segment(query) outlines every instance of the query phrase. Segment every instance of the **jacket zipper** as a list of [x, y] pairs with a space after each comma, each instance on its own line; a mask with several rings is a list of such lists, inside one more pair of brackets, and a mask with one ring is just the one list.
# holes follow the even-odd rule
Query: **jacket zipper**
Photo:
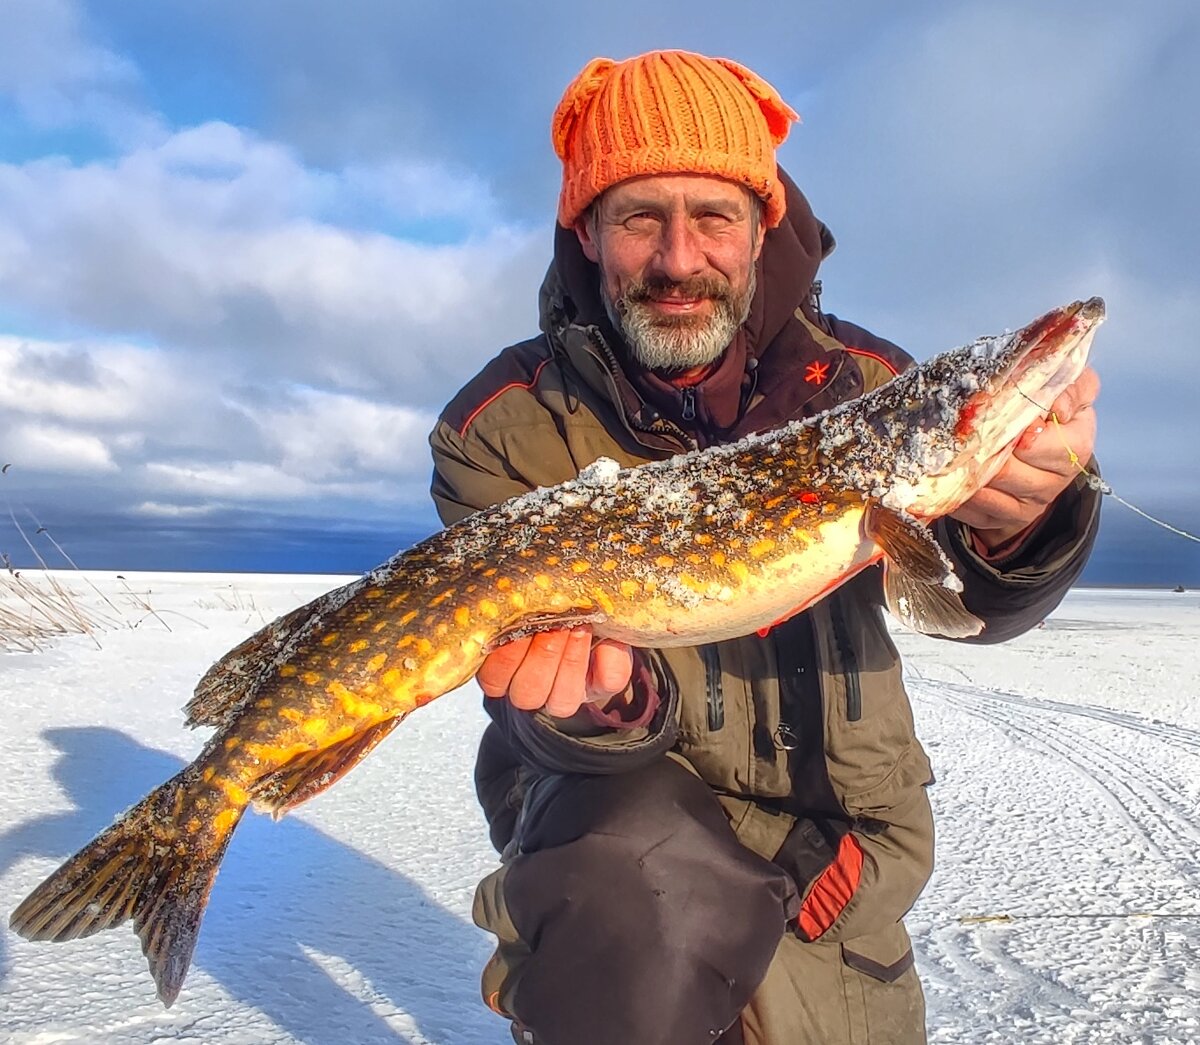
[[598, 350], [609, 379], [614, 384], [614, 394], [611, 400], [619, 407], [628, 430], [634, 433], [641, 432], [658, 435], [665, 435], [679, 442], [686, 449], [697, 449], [697, 442], [674, 424], [658, 416], [650, 423], [638, 423], [624, 407], [622, 395], [615, 386], [619, 385], [621, 368], [616, 356], [599, 331], [594, 328], [589, 328], [588, 342], [593, 351]]
[[846, 688], [846, 708], [847, 720], [854, 722], [862, 719], [862, 700], [858, 661], [856, 653], [850, 640], [842, 608], [835, 601], [831, 608], [831, 618], [835, 639], [843, 664], [843, 677]]
[[716, 731], [723, 728], [725, 717], [719, 652], [716, 645], [708, 644], [700, 647], [701, 655], [705, 666], [707, 694], [706, 698], [707, 710], [707, 722], [709, 731]]
[[681, 419], [686, 422], [690, 422], [694, 420], [696, 416], [696, 409], [695, 400], [696, 396], [694, 388], [690, 386], [685, 386], [681, 391], [682, 400], [681, 413]]

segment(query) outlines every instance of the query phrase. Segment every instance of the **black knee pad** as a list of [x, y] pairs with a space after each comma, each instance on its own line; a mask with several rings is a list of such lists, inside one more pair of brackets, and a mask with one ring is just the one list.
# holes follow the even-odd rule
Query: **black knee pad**
[[505, 874], [504, 899], [516, 929], [531, 951], [512, 998], [516, 1013], [546, 1045], [678, 1045], [714, 1041], [737, 1017], [766, 971], [795, 903], [794, 885], [778, 868], [739, 844], [710, 788], [676, 762], [667, 759], [617, 777], [544, 777], [531, 788], [517, 833], [520, 848]]

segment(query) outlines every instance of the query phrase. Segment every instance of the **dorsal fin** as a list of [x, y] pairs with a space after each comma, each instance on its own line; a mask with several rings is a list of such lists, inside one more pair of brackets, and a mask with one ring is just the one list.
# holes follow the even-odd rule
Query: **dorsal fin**
[[310, 602], [275, 620], [232, 649], [208, 669], [197, 685], [192, 698], [185, 706], [186, 724], [192, 727], [203, 726], [221, 727], [238, 710], [261, 676], [272, 667], [277, 656], [285, 644], [313, 613], [315, 608]]

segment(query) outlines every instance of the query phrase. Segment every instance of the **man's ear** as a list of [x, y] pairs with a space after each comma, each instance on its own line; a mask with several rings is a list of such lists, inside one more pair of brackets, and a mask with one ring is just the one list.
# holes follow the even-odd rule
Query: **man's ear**
[[592, 233], [592, 228], [589, 212], [576, 219], [573, 227], [579, 241], [585, 257], [592, 262], [598, 264], [600, 257], [598, 247]]

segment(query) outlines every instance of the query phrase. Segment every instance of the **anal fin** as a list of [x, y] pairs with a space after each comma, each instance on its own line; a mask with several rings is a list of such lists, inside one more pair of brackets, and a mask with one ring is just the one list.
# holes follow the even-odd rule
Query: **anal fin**
[[270, 813], [275, 820], [287, 812], [330, 787], [350, 771], [403, 720], [403, 714], [382, 721], [340, 742], [295, 756], [280, 768], [260, 779], [252, 789], [251, 798], [256, 809]]
[[966, 609], [959, 596], [962, 586], [950, 561], [925, 525], [885, 507], [876, 501], [870, 501], [864, 516], [864, 532], [884, 551], [884, 594], [887, 607], [894, 617], [914, 631], [952, 638], [964, 638], [978, 635], [984, 628], [983, 622]]

